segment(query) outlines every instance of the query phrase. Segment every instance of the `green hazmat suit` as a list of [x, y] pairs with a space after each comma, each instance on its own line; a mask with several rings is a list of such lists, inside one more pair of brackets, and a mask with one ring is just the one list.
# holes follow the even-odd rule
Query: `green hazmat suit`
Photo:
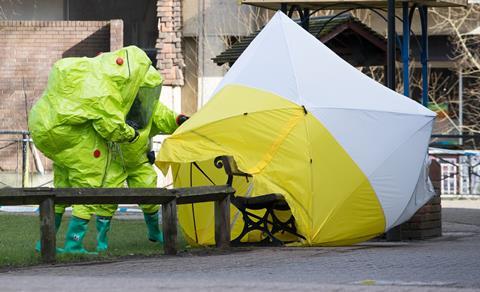
[[34, 143], [46, 156], [54, 161], [55, 165], [60, 167], [67, 173], [68, 185], [72, 187], [101, 187], [106, 173], [109, 149], [108, 142], [115, 142], [119, 143], [131, 141], [135, 136], [135, 130], [126, 124], [125, 119], [133, 103], [142, 82], [151, 64], [147, 56], [141, 49], [132, 46], [110, 53], [104, 53], [94, 58], [67, 58], [57, 61], [54, 65], [49, 77], [47, 88], [42, 96], [31, 109], [29, 116], [29, 127]]
[[[50, 72], [47, 87], [42, 96], [32, 108], [29, 114], [29, 127], [33, 141], [39, 150], [54, 162], [55, 187], [119, 187], [105, 180], [113, 153], [119, 148], [117, 143], [129, 142], [135, 139], [137, 132], [125, 122], [128, 114], [142, 83], [149, 78], [148, 73], [152, 63], [142, 50], [133, 45], [110, 53], [104, 53], [94, 58], [67, 58], [57, 61]], [[79, 207], [73, 209], [73, 216], [80, 220], [88, 220], [95, 207]], [[82, 225], [72, 237], [76, 239], [83, 238], [87, 225], [82, 221]], [[80, 245], [76, 251], [85, 252]], [[57, 206], [56, 211], [62, 211], [62, 206]]]
[[[122, 182], [126, 182], [129, 188], [146, 187], [154, 188], [157, 187], [157, 174], [147, 157], [147, 153], [151, 151], [151, 140], [153, 136], [160, 134], [170, 134], [174, 132], [177, 127], [177, 116], [174, 112], [158, 101], [160, 92], [155, 89], [162, 85], [163, 81], [159, 73], [155, 71], [158, 75], [158, 79], [150, 79], [148, 83], [143, 84], [139, 93], [144, 92], [143, 96], [139, 95], [127, 118], [136, 120], [140, 127], [138, 131], [139, 135], [138, 139], [133, 143], [120, 145], [120, 151], [112, 160], [112, 164], [110, 170], [107, 174], [106, 181], [113, 184]], [[105, 251], [108, 247], [108, 240], [106, 235], [110, 228], [109, 218], [111, 219], [118, 205], [114, 204], [104, 205], [96, 205], [97, 225], [97, 251]], [[158, 215], [159, 205], [149, 205], [140, 205], [144, 214], [144, 218], [147, 225], [149, 240], [156, 242], [163, 242], [163, 237], [158, 226]], [[152, 90], [141, 90], [148, 88]]]
[[[113, 158], [110, 170], [106, 177], [106, 181], [113, 183], [121, 183], [126, 182], [129, 188], [144, 187], [157, 187], [157, 174], [153, 166], [148, 162], [147, 154], [151, 149], [151, 138], [156, 135], [161, 134], [170, 134], [174, 132], [177, 127], [176, 120], [176, 114], [164, 105], [158, 102], [155, 106], [155, 112], [146, 127], [138, 130], [139, 136], [137, 140], [133, 143], [120, 145], [120, 153]], [[95, 213], [96, 215], [105, 217], [112, 216], [118, 205], [104, 205], [97, 205]], [[159, 205], [139, 205], [145, 213], [153, 213], [159, 210]]]
[[[147, 154], [151, 148], [151, 138], [157, 134], [172, 134], [178, 126], [176, 122], [177, 115], [167, 107], [158, 101], [163, 77], [151, 66], [141, 86], [135, 102], [126, 118], [135, 119], [137, 124], [142, 128], [138, 129], [139, 136], [134, 142], [121, 144], [116, 147], [112, 148], [108, 169], [104, 179], [104, 184], [113, 187], [123, 187], [126, 181], [128, 187], [157, 187], [157, 174], [153, 166], [148, 162]], [[110, 229], [110, 221], [118, 206], [114, 204], [104, 204], [100, 205], [74, 205], [74, 215], [88, 221], [94, 213], [97, 218], [96, 222], [97, 234], [97, 251], [105, 251], [108, 247], [107, 233]], [[158, 229], [158, 215], [159, 205], [149, 205], [140, 205], [143, 212], [148, 231], [148, 236], [151, 241], [162, 241], [161, 234]], [[63, 186], [65, 182], [64, 170], [59, 169], [54, 178], [57, 184]], [[57, 204], [54, 211], [58, 214], [63, 214], [66, 206]]]

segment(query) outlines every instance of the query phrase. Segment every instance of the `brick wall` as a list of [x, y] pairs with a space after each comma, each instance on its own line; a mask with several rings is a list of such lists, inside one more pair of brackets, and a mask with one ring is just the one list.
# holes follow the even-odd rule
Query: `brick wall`
[[184, 84], [183, 68], [185, 67], [183, 54], [182, 51], [182, 13], [181, 0], [157, 0], [157, 11], [159, 36], [157, 40], [156, 48], [158, 49], [157, 58], [157, 66], [165, 80], [163, 85], [176, 86], [183, 86]]
[[[109, 51], [112, 40], [112, 47], [118, 48], [123, 45], [123, 24], [119, 21], [114, 21], [110, 33], [110, 23], [106, 21], [0, 21], [0, 130], [27, 130], [26, 116], [33, 103], [40, 97], [46, 85], [50, 68], [54, 62], [64, 57], [83, 56], [95, 56], [102, 51]], [[17, 144], [7, 145], [11, 142], [1, 141], [19, 137], [0, 135], [0, 171], [5, 170], [14, 170], [22, 165], [17, 158], [18, 149]]]

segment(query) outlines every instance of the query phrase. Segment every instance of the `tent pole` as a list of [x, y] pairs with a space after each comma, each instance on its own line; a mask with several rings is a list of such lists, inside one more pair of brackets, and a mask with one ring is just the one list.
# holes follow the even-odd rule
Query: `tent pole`
[[[396, 37], [395, 22], [395, 0], [388, 0], [388, 5], [387, 18], [388, 22], [387, 43], [387, 74], [386, 78], [387, 82], [387, 86], [391, 89], [395, 91], [396, 87], [395, 76], [395, 62], [396, 58], [395, 56], [396, 50], [395, 35]], [[390, 230], [386, 233], [386, 237], [388, 241], [401, 241], [401, 226], [396, 226]]]

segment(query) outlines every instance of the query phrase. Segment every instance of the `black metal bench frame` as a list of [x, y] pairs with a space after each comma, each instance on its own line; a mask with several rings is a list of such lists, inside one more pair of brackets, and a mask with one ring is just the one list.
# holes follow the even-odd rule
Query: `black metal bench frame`
[[[230, 199], [232, 204], [241, 212], [244, 225], [241, 234], [231, 241], [232, 245], [240, 245], [243, 237], [253, 230], [258, 230], [265, 234], [266, 238], [260, 244], [267, 244], [282, 245], [285, 243], [277, 238], [274, 234], [287, 232], [301, 238], [305, 239], [302, 235], [298, 234], [296, 229], [294, 216], [292, 214], [287, 221], [282, 221], [276, 216], [275, 211], [286, 211], [290, 209], [283, 195], [272, 193], [248, 198], [239, 196], [232, 194]], [[252, 177], [251, 175], [240, 171], [237, 166], [235, 160], [230, 156], [220, 156], [215, 159], [215, 164], [217, 168], [224, 168], [228, 177], [226, 185], [232, 186], [234, 176], [243, 177], [247, 180]], [[248, 210], [262, 210], [266, 210], [263, 216], [258, 216]]]

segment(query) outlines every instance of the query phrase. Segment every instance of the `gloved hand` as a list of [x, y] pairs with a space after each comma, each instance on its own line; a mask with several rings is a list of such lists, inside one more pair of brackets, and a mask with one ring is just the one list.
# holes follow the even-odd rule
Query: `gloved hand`
[[139, 128], [139, 127], [138, 123], [132, 120], [126, 120], [126, 124], [133, 128], [135, 132], [135, 133], [134, 137], [128, 142], [132, 142], [134, 141], [138, 138], [139, 134], [138, 130]]
[[129, 141], [130, 143], [136, 141], [136, 140], [138, 137], [139, 136], [139, 132], [136, 130], [135, 129], [135, 133], [133, 138]]
[[189, 117], [185, 115], [181, 114], [177, 116], [176, 119], [176, 124], [179, 126], [189, 119]]
[[130, 120], [126, 120], [126, 124], [133, 128], [135, 130], [139, 130], [140, 127], [136, 121]]
[[146, 153], [149, 163], [153, 165], [155, 161], [155, 152], [153, 151], [149, 151], [148, 153], [147, 151], [147, 155]]

